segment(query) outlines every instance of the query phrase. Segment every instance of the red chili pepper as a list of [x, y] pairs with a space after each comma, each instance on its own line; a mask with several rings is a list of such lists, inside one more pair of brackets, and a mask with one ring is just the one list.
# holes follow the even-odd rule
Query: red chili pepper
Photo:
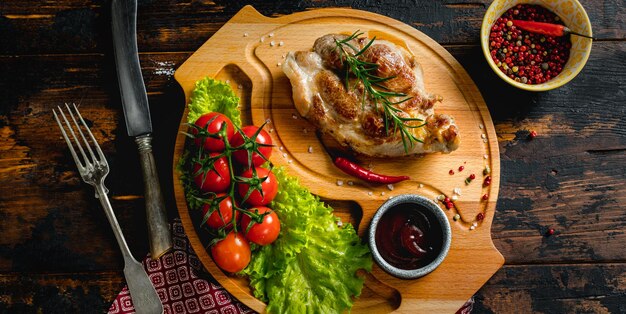
[[593, 37], [574, 32], [570, 29], [563, 25], [540, 22], [517, 20], [512, 20], [513, 25], [529, 32], [531, 32], [549, 36], [560, 37], [568, 34], [572, 34], [583, 37], [587, 38], [591, 38]]
[[354, 163], [347, 159], [340, 157], [334, 158], [334, 163], [339, 169], [348, 174], [352, 176], [363, 180], [369, 182], [374, 183], [387, 184], [391, 184], [411, 179], [407, 176], [389, 176], [385, 175], [377, 174]]

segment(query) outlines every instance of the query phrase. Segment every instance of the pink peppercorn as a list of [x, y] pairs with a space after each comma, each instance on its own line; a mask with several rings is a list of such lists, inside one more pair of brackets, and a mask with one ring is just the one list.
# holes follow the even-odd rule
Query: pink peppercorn
[[520, 4], [506, 11], [492, 26], [489, 38], [490, 55], [501, 71], [510, 78], [525, 84], [541, 84], [557, 76], [562, 70], [569, 57], [571, 45], [569, 36], [554, 37], [528, 32], [517, 28], [511, 21], [512, 19], [527, 20], [557, 24], [563, 24], [557, 15], [543, 7], [538, 5]]

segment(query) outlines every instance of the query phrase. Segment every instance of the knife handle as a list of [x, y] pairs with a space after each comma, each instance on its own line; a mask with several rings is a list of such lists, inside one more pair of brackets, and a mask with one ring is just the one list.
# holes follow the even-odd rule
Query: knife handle
[[152, 138], [150, 134], [146, 135], [140, 136], [135, 139], [138, 146], [142, 171], [143, 172], [146, 213], [151, 258], [157, 259], [172, 248], [172, 240], [168, 225], [164, 200], [162, 195], [151, 144]]

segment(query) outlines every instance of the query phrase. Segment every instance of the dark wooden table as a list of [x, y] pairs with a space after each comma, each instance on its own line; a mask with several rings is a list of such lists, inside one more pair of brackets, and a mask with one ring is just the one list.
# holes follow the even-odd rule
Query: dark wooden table
[[[410, 24], [442, 44], [460, 61], [478, 85], [488, 105], [499, 137], [502, 167], [502, 180], [493, 231], [494, 242], [506, 259], [506, 264], [477, 294], [476, 313], [547, 312], [626, 313], [626, 73], [626, 4], [625, 0], [584, 1], [596, 37], [590, 59], [578, 77], [562, 88], [544, 93], [525, 92], [504, 84], [486, 64], [478, 43], [481, 19], [490, 1], [368, 1], [309, 1], [272, 3], [259, 0], [250, 2], [264, 15], [277, 16], [318, 7], [351, 7], [380, 13]], [[112, 54], [109, 1], [48, 1], [24, 0], [0, 2], [0, 217], [0, 312], [88, 313], [105, 311], [123, 285], [122, 259], [106, 218], [90, 187], [82, 183], [51, 116], [52, 108], [65, 102], [76, 102], [89, 120], [113, 168], [107, 181], [114, 208], [136, 256], [145, 256], [147, 245], [141, 178], [135, 144], [126, 136]], [[138, 24], [138, 45], [155, 128], [157, 162], [172, 218], [177, 215], [172, 199], [171, 169], [174, 138], [185, 100], [173, 77], [174, 70], [248, 1], [145, 1], [140, 1]], [[528, 141], [528, 130], [537, 130], [538, 138]], [[544, 236], [548, 227], [557, 230], [553, 236]]]

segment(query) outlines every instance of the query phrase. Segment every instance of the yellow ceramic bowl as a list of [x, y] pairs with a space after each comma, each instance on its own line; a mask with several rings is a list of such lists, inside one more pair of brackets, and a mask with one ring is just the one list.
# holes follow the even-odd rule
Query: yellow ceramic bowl
[[487, 10], [483, 19], [481, 30], [481, 44], [484, 55], [493, 71], [506, 82], [518, 88], [531, 91], [545, 91], [557, 88], [565, 84], [574, 78], [583, 68], [590, 54], [592, 44], [592, 40], [573, 35], [570, 36], [572, 44], [569, 59], [560, 74], [545, 83], [533, 85], [517, 82], [504, 74], [497, 66], [490, 55], [489, 44], [489, 36], [491, 28], [496, 20], [505, 12], [510, 8], [518, 4], [534, 4], [543, 6], [558, 15], [568, 28], [575, 32], [587, 35], [592, 37], [591, 23], [582, 5], [576, 0], [495, 0]]

